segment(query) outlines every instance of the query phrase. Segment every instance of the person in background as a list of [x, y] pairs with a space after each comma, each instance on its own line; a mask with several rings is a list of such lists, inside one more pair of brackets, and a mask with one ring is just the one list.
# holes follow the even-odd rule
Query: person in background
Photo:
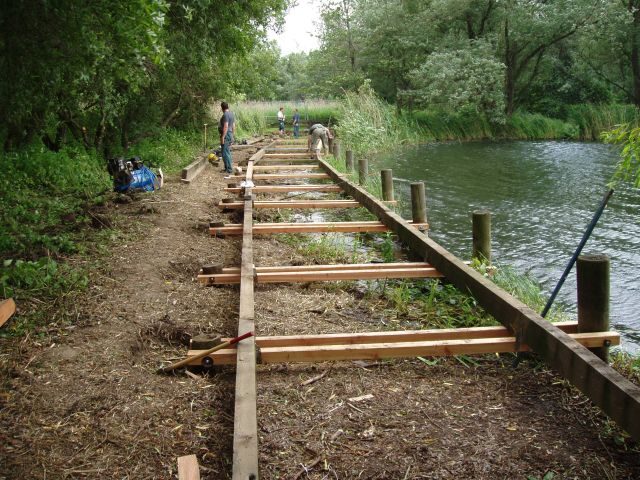
[[294, 138], [299, 138], [300, 120], [300, 115], [297, 108], [296, 107], [293, 117], [293, 130]]
[[230, 147], [233, 141], [233, 135], [235, 127], [235, 120], [234, 115], [230, 110], [227, 102], [222, 102], [221, 107], [223, 114], [219, 122], [218, 130], [220, 134], [220, 141], [221, 149], [225, 170], [226, 173], [231, 174], [233, 165]]
[[285, 131], [285, 122], [284, 107], [280, 107], [280, 108], [277, 115], [279, 126], [279, 132], [281, 136], [284, 135]]
[[322, 142], [322, 147], [325, 154], [329, 153], [328, 152], [328, 142], [330, 138], [333, 138], [329, 129], [321, 124], [315, 124], [310, 127], [309, 131], [308, 142], [307, 141], [309, 151], [314, 152], [320, 149], [320, 142]]

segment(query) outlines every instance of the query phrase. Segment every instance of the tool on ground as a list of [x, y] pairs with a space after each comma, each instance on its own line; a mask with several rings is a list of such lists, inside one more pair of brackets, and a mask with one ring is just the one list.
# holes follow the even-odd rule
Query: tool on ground
[[177, 368], [184, 366], [193, 361], [204, 358], [213, 353], [219, 350], [226, 348], [230, 346], [254, 335], [254, 332], [248, 332], [240, 336], [234, 338], [226, 342], [224, 342], [210, 349], [202, 351], [196, 355], [188, 357], [182, 360], [172, 364], [166, 367], [162, 367], [158, 369], [158, 373], [167, 373]]
[[598, 209], [595, 213], [582, 238], [577, 248], [566, 267], [562, 275], [545, 306], [541, 314], [542, 317], [545, 317], [550, 309], [556, 297], [577, 259], [595, 227], [608, 201], [614, 192], [614, 189], [609, 189], [606, 193]]

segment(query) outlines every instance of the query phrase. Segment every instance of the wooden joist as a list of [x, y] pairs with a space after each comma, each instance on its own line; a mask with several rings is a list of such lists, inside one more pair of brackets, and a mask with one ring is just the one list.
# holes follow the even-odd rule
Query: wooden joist
[[314, 159], [314, 155], [308, 152], [303, 152], [299, 153], [265, 153], [263, 158], [283, 158], [281, 159], [290, 158], [303, 158], [307, 159], [312, 160]]
[[[329, 179], [328, 175], [324, 173], [319, 173], [300, 172], [296, 173], [289, 173], [267, 174], [259, 174], [253, 175], [253, 181], [264, 180], [300, 179]], [[238, 183], [244, 181], [248, 178], [244, 175], [231, 175], [223, 178], [226, 183]]]
[[[390, 263], [366, 264], [287, 266], [267, 267], [255, 267], [255, 278], [258, 283], [288, 283], [320, 281], [359, 280], [393, 278], [439, 278], [443, 277], [431, 265], [421, 262]], [[212, 274], [198, 274], [198, 280], [207, 285], [220, 284], [232, 284], [240, 282], [240, 272], [238, 268], [223, 268], [222, 273]]]
[[527, 344], [561, 375], [579, 389], [635, 439], [640, 441], [640, 388], [616, 371], [573, 338], [551, 324], [530, 308], [500, 288], [481, 274], [468, 266], [429, 237], [422, 234], [408, 225], [406, 221], [361, 187], [350, 182], [330, 165], [319, 159], [323, 168], [346, 193], [364, 205], [397, 235], [401, 241], [417, 256], [430, 263], [461, 291], [470, 292], [483, 308], [506, 327], [513, 331], [519, 343]]
[[320, 168], [318, 164], [308, 164], [286, 165], [258, 165], [254, 166], [254, 171], [284, 170], [317, 170]]
[[[306, 201], [255, 201], [253, 207], [257, 209], [318, 209], [333, 208], [354, 208], [363, 207], [360, 203], [354, 200], [310, 200]], [[245, 206], [243, 202], [233, 202], [225, 203], [221, 202], [218, 206], [224, 209], [241, 209]], [[397, 202], [385, 202], [389, 204], [394, 204]]]
[[[373, 221], [355, 221], [353, 222], [347, 222], [287, 223], [283, 222], [275, 223], [259, 223], [254, 225], [253, 230], [254, 235], [264, 235], [284, 233], [325, 233], [338, 232], [342, 233], [385, 232], [390, 230], [382, 222]], [[211, 227], [209, 232], [213, 235], [239, 235], [243, 232], [241, 224], [229, 224], [222, 227]], [[414, 222], [408, 222], [414, 227], [422, 231], [429, 229], [427, 223], [412, 224]]]
[[[277, 193], [300, 192], [333, 192], [337, 193], [341, 191], [340, 187], [333, 185], [296, 185], [293, 184], [289, 185], [259, 185], [252, 187], [252, 193]], [[243, 192], [245, 188], [239, 187], [228, 187], [223, 190], [230, 193], [235, 193], [239, 194]]]
[[200, 476], [199, 467], [196, 455], [192, 454], [193, 455], [186, 455], [178, 458], [178, 480], [200, 480]]
[[[410, 358], [420, 356], [436, 356], [471, 355], [528, 351], [529, 347], [516, 341], [515, 337], [471, 338], [369, 343], [298, 345], [260, 347], [260, 363], [297, 363], [354, 360], [373, 360], [397, 358]], [[616, 332], [597, 332], [595, 333], [574, 333], [566, 335], [576, 342], [589, 348], [602, 346], [606, 343], [613, 345], [619, 344], [620, 335]], [[235, 364], [235, 349], [225, 349], [210, 355], [211, 360], [218, 365]], [[199, 351], [188, 351], [189, 356], [196, 355]], [[200, 361], [194, 361], [192, 365], [200, 365]]]

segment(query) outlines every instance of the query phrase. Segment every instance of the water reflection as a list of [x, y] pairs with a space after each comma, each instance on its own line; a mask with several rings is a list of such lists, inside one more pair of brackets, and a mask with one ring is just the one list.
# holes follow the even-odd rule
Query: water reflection
[[[375, 159], [375, 168], [393, 168], [396, 192], [403, 200], [405, 218], [410, 216], [410, 182], [420, 180], [426, 183], [429, 221], [431, 228], [431, 236], [458, 256], [468, 259], [471, 249], [471, 211], [484, 207], [492, 212], [494, 257], [498, 263], [513, 264], [520, 272], [527, 272], [540, 281], [549, 294], [557, 281], [603, 196], [617, 160], [617, 150], [608, 145], [570, 142], [476, 142], [461, 144], [436, 144], [409, 148]], [[623, 334], [625, 348], [640, 351], [640, 297], [638, 290], [640, 275], [640, 191], [623, 186], [616, 191], [586, 247], [585, 252], [602, 252], [611, 256], [611, 324]], [[574, 271], [568, 279], [558, 298], [575, 312], [576, 291]]]

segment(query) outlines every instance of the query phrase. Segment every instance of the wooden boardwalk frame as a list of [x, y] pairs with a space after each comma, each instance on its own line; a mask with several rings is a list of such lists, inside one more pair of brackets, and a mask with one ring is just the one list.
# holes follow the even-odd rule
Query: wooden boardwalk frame
[[400, 240], [417, 256], [430, 263], [461, 291], [469, 292], [488, 313], [513, 332], [519, 344], [526, 344], [544, 359], [546, 363], [580, 390], [636, 440], [640, 440], [640, 388], [628, 380], [586, 348], [546, 320], [530, 308], [500, 288], [428, 237], [411, 228], [406, 221], [361, 187], [350, 182], [330, 165], [319, 159], [323, 168], [344, 191], [363, 205], [373, 213], [398, 236]]
[[[575, 323], [553, 325], [464, 263], [388, 208], [388, 204], [376, 198], [325, 162], [317, 154], [312, 157], [307, 153], [265, 153], [266, 148], [273, 149], [279, 142], [274, 142], [251, 157], [247, 163], [246, 175], [230, 177], [235, 181], [245, 180], [248, 187], [233, 187], [225, 190], [242, 195], [241, 201], [221, 204], [226, 209], [243, 209], [243, 223], [210, 228], [212, 235], [242, 235], [242, 259], [240, 267], [224, 268], [220, 273], [198, 277], [205, 283], [240, 283], [240, 298], [238, 335], [255, 331], [254, 288], [256, 283], [375, 278], [410, 276], [419, 272], [425, 276], [444, 276], [461, 291], [470, 292], [484, 309], [504, 325], [499, 327], [430, 331], [378, 332], [278, 337], [250, 337], [233, 348], [222, 349], [208, 357], [216, 364], [236, 365], [236, 379], [232, 479], [237, 480], [259, 480], [256, 396], [256, 367], [257, 363], [335, 361], [342, 360], [414, 357], [420, 355], [448, 355], [524, 351], [531, 349], [539, 354], [548, 364], [581, 390], [598, 406], [636, 439], [640, 439], [640, 390], [593, 354], [586, 348], [619, 343], [619, 336], [616, 332], [578, 333]], [[261, 234], [327, 232], [393, 231], [421, 262], [406, 263], [401, 266], [392, 264], [327, 265], [256, 267], [253, 262], [253, 236]], [[280, 163], [298, 160], [319, 165], [323, 175], [334, 183], [320, 186], [340, 190], [352, 200], [318, 200], [298, 202], [255, 201], [255, 193], [279, 193], [293, 191], [327, 191], [313, 188], [320, 185], [276, 185], [254, 186], [253, 181], [269, 174], [254, 174], [256, 163], [279, 161], [276, 170], [296, 170]], [[253, 224], [253, 211], [258, 208], [342, 208], [347, 205], [366, 208], [380, 220], [375, 222], [339, 222], [320, 224]], [[290, 177], [277, 174], [283, 181]]]

